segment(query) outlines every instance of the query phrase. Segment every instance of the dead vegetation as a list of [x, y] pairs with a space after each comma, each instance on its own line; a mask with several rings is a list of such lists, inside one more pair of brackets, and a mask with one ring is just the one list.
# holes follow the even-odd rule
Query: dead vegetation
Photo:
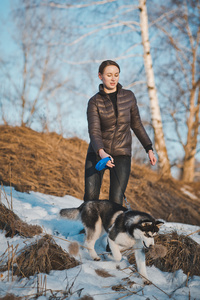
[[113, 275], [112, 275], [105, 270], [103, 269], [95, 269], [96, 274], [99, 276], [104, 278], [113, 277]]
[[[128, 199], [131, 203], [132, 209], [136, 209], [148, 212], [156, 218], [161, 218], [170, 222], [177, 222], [195, 225], [200, 225], [200, 184], [196, 182], [196, 183], [187, 184], [173, 179], [165, 179], [146, 167], [137, 165], [133, 163], [131, 174], [126, 194]], [[190, 193], [195, 197], [189, 197]]]
[[[161, 245], [166, 248], [166, 252], [164, 256], [162, 255], [155, 255], [156, 253], [151, 250], [147, 250], [146, 255], [146, 262], [148, 266], [154, 265], [162, 271], [167, 272], [174, 272], [182, 269], [185, 274], [189, 276], [193, 276], [195, 275], [200, 276], [200, 245], [188, 236], [182, 235], [178, 235], [175, 231], [171, 233], [157, 235], [155, 238], [156, 245]], [[129, 264], [135, 264], [135, 258], [133, 253], [128, 256]]]
[[0, 267], [0, 271], [5, 271], [9, 269], [9, 266], [12, 266], [12, 276], [16, 275], [20, 277], [25, 277], [29, 278], [29, 277], [39, 273], [44, 273], [48, 274], [52, 270], [63, 270], [67, 269], [72, 268], [80, 264], [76, 259], [63, 250], [60, 246], [56, 244], [53, 238], [49, 235], [46, 235], [28, 246], [26, 246], [20, 251], [18, 255], [17, 254], [13, 256], [9, 256], [8, 263]]
[[78, 242], [71, 242], [69, 245], [68, 250], [69, 254], [73, 256], [77, 256], [79, 254], [80, 246]]
[[[84, 164], [87, 143], [77, 138], [69, 139], [65, 139], [61, 136], [55, 133], [51, 133], [47, 134], [43, 133], [39, 133], [28, 128], [22, 127], [0, 126], [0, 147], [1, 151], [0, 162], [0, 181], [5, 185], [12, 185], [19, 191], [23, 192], [34, 191], [38, 191], [46, 194], [50, 194], [59, 196], [63, 196], [67, 194], [78, 197], [82, 194], [83, 188], [83, 171], [80, 166]], [[74, 160], [76, 160], [76, 164], [74, 167]]]
[[[20, 127], [0, 126], [0, 147], [1, 151], [0, 162], [0, 181], [5, 185], [12, 185], [16, 190], [24, 192], [33, 191], [60, 196], [68, 194], [83, 200], [84, 190], [84, 166], [87, 149], [87, 143], [77, 138], [66, 139], [55, 133], [39, 133], [28, 128]], [[126, 196], [131, 205], [132, 209], [142, 210], [150, 213], [156, 218], [161, 218], [167, 221], [178, 222], [196, 225], [200, 225], [200, 186], [199, 182], [193, 183], [185, 183], [172, 179], [163, 178], [158, 174], [146, 166], [136, 164], [133, 160], [131, 173], [126, 192]], [[102, 199], [108, 199], [109, 191], [109, 170], [105, 174], [100, 197]], [[190, 197], [190, 193], [195, 197]]]
[[0, 297], [0, 300], [22, 300], [22, 297], [18, 297], [14, 295], [9, 293], [9, 294], [6, 295], [2, 297]]
[[94, 300], [94, 298], [92, 296], [88, 295], [84, 295], [84, 296], [79, 299], [82, 300]]
[[6, 237], [13, 237], [14, 235], [18, 235], [29, 238], [42, 233], [42, 228], [38, 225], [30, 225], [25, 222], [22, 221], [13, 211], [9, 209], [4, 205], [0, 203], [0, 229], [4, 231]]

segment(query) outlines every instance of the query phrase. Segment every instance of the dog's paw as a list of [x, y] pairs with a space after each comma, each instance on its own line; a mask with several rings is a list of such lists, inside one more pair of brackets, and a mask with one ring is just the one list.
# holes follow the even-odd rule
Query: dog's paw
[[101, 260], [100, 257], [98, 257], [98, 256], [94, 258], [94, 261], [100, 261]]

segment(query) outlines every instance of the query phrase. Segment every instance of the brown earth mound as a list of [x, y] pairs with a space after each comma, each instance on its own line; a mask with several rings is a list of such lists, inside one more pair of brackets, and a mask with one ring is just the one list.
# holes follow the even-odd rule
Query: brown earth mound
[[[147, 250], [146, 257], [146, 262], [148, 266], [154, 265], [162, 271], [167, 272], [174, 272], [178, 270], [182, 269], [185, 274], [189, 276], [193, 276], [195, 275], [200, 276], [200, 245], [193, 240], [189, 237], [184, 235], [178, 235], [175, 231], [171, 233], [157, 235], [155, 238], [155, 243], [163, 246], [166, 248], [166, 255], [163, 257], [154, 257], [151, 252], [153, 250]], [[134, 254], [130, 254], [128, 258], [130, 264], [135, 264], [135, 259]]]
[[14, 261], [10, 262], [8, 259], [8, 264], [4, 266], [1, 266], [0, 270], [3, 271], [8, 270], [8, 265], [13, 265], [12, 272], [13, 270], [13, 275], [16, 275], [20, 277], [28, 277], [33, 276], [38, 273], [45, 273], [49, 274], [50, 270], [63, 270], [75, 267], [80, 264], [75, 258], [71, 256], [66, 252], [59, 246], [58, 246], [50, 235], [45, 235], [45, 236], [28, 246], [21, 250], [19, 254], [16, 258], [13, 257], [9, 259]]
[[6, 296], [2, 297], [0, 297], [0, 300], [21, 300], [22, 298], [23, 297], [18, 297], [12, 294], [7, 294]]
[[82, 175], [83, 171], [81, 167], [84, 163], [85, 155], [87, 147], [87, 143], [77, 138], [69, 139], [65, 139], [61, 136], [54, 133], [45, 134], [43, 133], [39, 133], [28, 128], [20, 127], [0, 126], [0, 147], [1, 151], [0, 160], [0, 181], [5, 185], [12, 185], [19, 191], [23, 192], [34, 191], [61, 196], [68, 194], [78, 197], [82, 196], [84, 179]]
[[150, 213], [156, 218], [161, 218], [167, 221], [185, 223], [195, 225], [200, 225], [200, 186], [199, 182], [187, 184], [183, 182], [172, 179], [167, 179], [159, 177], [160, 176], [146, 167], [133, 164], [130, 178], [126, 193], [128, 199], [131, 204], [132, 209], [142, 210]]
[[30, 225], [25, 222], [22, 221], [13, 211], [9, 209], [4, 205], [0, 203], [0, 228], [1, 230], [5, 231], [5, 236], [8, 237], [12, 237], [15, 235], [20, 235], [26, 237], [33, 237], [33, 236], [41, 234], [43, 230], [40, 226], [36, 225]]
[[[63, 196], [68, 194], [83, 200], [84, 188], [84, 166], [88, 143], [77, 138], [66, 139], [55, 133], [39, 133], [24, 127], [20, 127], [0, 126], [0, 181], [5, 185], [12, 185], [19, 191], [26, 192], [31, 191], [35, 191], [58, 196]], [[131, 173], [126, 192], [126, 196], [131, 205], [132, 209], [142, 210], [150, 213], [156, 218], [160, 218], [169, 221], [200, 225], [200, 186], [199, 182], [193, 183], [185, 183], [172, 179], [165, 179], [145, 165], [138, 165], [133, 160]], [[108, 199], [109, 189], [109, 171], [106, 170], [100, 196], [101, 199]]]

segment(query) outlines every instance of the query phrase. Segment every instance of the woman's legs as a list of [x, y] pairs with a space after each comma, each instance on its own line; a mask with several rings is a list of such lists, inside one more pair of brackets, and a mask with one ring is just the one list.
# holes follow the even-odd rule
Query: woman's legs
[[102, 171], [100, 172], [95, 169], [95, 166], [100, 159], [96, 154], [91, 152], [87, 154], [85, 166], [85, 188], [84, 201], [94, 200], [98, 200], [99, 198], [100, 191], [102, 180], [103, 175], [104, 171]]
[[109, 200], [110, 200], [117, 203], [122, 205], [123, 203], [123, 199], [129, 177], [131, 168], [131, 157], [129, 156], [115, 156], [117, 157], [113, 157], [115, 166], [114, 168], [110, 169], [110, 187]]
[[[122, 205], [123, 203], [123, 199], [130, 173], [131, 167], [131, 156], [115, 156], [114, 159], [115, 167], [110, 170], [110, 185], [109, 200], [118, 203]], [[85, 188], [84, 201], [94, 200], [98, 200], [99, 198], [103, 175], [105, 170], [100, 171], [100, 172], [95, 169], [95, 166], [100, 159], [95, 153], [88, 153], [86, 158], [85, 169]]]

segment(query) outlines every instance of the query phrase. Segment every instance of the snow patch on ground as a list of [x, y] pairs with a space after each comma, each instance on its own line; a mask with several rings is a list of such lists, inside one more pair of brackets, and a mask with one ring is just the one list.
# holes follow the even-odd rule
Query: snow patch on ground
[[[95, 247], [97, 252], [101, 257], [101, 261], [92, 261], [86, 249], [80, 246], [79, 256], [75, 257], [83, 263], [72, 269], [61, 271], [51, 271], [50, 274], [40, 274], [39, 277], [43, 283], [46, 277], [46, 288], [47, 292], [38, 298], [39, 300], [48, 299], [53, 295], [59, 299], [65, 293], [67, 299], [76, 300], [85, 295], [89, 295], [96, 300], [113, 300], [123, 298], [127, 300], [132, 299], [136, 300], [147, 299], [153, 300], [158, 299], [172, 299], [189, 300], [200, 299], [200, 276], [188, 277], [180, 270], [174, 273], [163, 272], [153, 266], [147, 268], [147, 272], [153, 284], [144, 286], [141, 279], [133, 266], [132, 267], [124, 256], [121, 262], [116, 262], [105, 253], [105, 249], [107, 241], [105, 233], [97, 242]], [[65, 208], [78, 207], [82, 202], [81, 200], [68, 195], [63, 197], [57, 197], [34, 192], [26, 193], [21, 193], [8, 187], [4, 187], [5, 192], [1, 191], [1, 201], [7, 206], [12, 202], [14, 212], [24, 221], [30, 224], [37, 224], [43, 227], [44, 232], [52, 234], [57, 244], [61, 246], [67, 252], [70, 241], [77, 241], [80, 245], [84, 245], [84, 234], [79, 233], [83, 227], [81, 222], [70, 221], [59, 218], [59, 213], [60, 209]], [[8, 280], [8, 272], [2, 272], [0, 278], [0, 295], [3, 296], [9, 292], [24, 298], [29, 295], [31, 299], [37, 292], [37, 276], [34, 276], [20, 280], [16, 276], [12, 282], [11, 272]], [[200, 227], [196, 226], [177, 223], [165, 223], [161, 228], [160, 232], [164, 233], [176, 230], [178, 233], [188, 235], [200, 244], [200, 235], [197, 234]], [[39, 238], [26, 239], [19, 236], [12, 238], [5, 238], [4, 232], [0, 231], [0, 257], [6, 250], [9, 244], [20, 249]], [[102, 269], [109, 273], [112, 277], [102, 277], [96, 274], [96, 269]], [[116, 289], [121, 286], [121, 289]]]

